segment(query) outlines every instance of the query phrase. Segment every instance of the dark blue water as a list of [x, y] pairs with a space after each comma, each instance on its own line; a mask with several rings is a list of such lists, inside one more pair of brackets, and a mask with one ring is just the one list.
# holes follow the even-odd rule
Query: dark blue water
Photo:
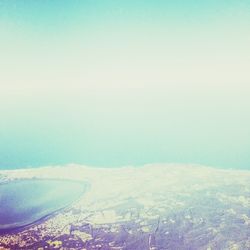
[[52, 180], [23, 180], [0, 185], [0, 230], [2, 231], [16, 228], [30, 224], [68, 205], [79, 198], [83, 194], [85, 187], [84, 183], [70, 181]]

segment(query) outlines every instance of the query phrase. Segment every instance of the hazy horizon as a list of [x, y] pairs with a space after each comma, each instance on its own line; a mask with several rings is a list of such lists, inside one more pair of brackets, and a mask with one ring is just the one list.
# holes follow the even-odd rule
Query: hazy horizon
[[57, 1], [12, 1], [0, 0], [0, 169], [22, 168], [29, 166], [57, 165], [75, 162], [81, 164], [110, 167], [162, 162], [192, 163], [225, 168], [250, 169], [250, 76], [249, 72], [250, 58], [250, 2], [245, 0], [207, 1], [178, 0], [174, 1], [151, 0], [105, 1]]

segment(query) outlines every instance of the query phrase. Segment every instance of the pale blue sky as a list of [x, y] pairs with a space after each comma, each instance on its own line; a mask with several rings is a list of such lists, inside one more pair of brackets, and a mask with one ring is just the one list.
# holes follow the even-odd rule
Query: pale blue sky
[[135, 165], [154, 162], [172, 162], [197, 163], [221, 167], [250, 168], [250, 115], [250, 76], [249, 72], [250, 58], [250, 1], [76, 1], [0, 1], [0, 150], [0, 168], [14, 168], [74, 162], [98, 166], [118, 166], [131, 164]]

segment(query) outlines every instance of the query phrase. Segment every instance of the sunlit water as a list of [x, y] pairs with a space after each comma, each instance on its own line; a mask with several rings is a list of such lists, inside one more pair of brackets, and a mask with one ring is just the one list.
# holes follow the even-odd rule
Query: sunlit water
[[16, 181], [0, 185], [0, 230], [3, 231], [21, 227], [36, 221], [70, 204], [83, 194], [85, 187], [82, 183], [70, 181], [52, 180], [24, 180], [22, 181]]

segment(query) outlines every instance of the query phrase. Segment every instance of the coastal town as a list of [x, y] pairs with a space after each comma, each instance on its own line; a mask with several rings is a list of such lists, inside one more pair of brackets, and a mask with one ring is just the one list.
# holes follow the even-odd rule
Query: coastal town
[[35, 169], [0, 171], [1, 184], [24, 179], [65, 179], [76, 180], [89, 183], [89, 187], [82, 197], [69, 206], [27, 226], [8, 232], [0, 233], [0, 249], [37, 249], [41, 250], [50, 249], [72, 249], [135, 250], [148, 249], [152, 250], [161, 249], [199, 249], [206, 250], [219, 249], [244, 250], [250, 248], [250, 240], [249, 236], [250, 226], [250, 175], [247, 171], [225, 170], [220, 170], [202, 166], [190, 165], [148, 165], [141, 167], [134, 167], [130, 166], [118, 169], [98, 169], [72, 164], [67, 166], [49, 167]]

